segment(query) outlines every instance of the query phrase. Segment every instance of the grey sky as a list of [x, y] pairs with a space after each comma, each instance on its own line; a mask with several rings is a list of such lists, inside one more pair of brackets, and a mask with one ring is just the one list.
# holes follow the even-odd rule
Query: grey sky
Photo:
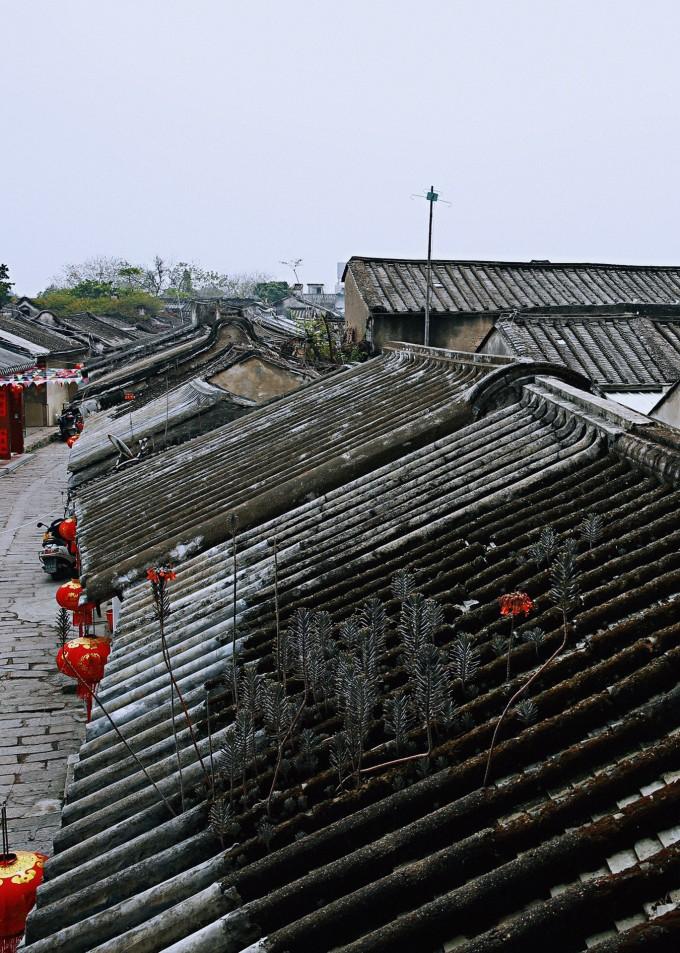
[[147, 261], [157, 252], [226, 271], [263, 270], [288, 278], [279, 258], [303, 257], [302, 279], [335, 281], [335, 263], [352, 255], [419, 256], [424, 252], [426, 204], [409, 197], [434, 182], [453, 206], [438, 208], [434, 254], [443, 257], [678, 263], [678, 192], [680, 4], [672, 0], [342, 0], [0, 0], [2, 119], [0, 261], [7, 261], [19, 292], [36, 293], [66, 263], [100, 253]]

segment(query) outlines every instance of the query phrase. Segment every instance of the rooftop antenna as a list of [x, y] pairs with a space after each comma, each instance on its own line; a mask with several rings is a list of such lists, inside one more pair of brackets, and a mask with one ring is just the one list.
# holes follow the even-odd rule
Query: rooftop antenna
[[451, 206], [450, 202], [440, 199], [439, 193], [435, 191], [434, 185], [432, 185], [426, 195], [412, 194], [411, 198], [425, 198], [429, 205], [428, 238], [426, 281], [425, 313], [424, 334], [424, 345], [429, 347], [430, 331], [430, 307], [432, 282], [431, 278], [433, 214], [434, 202], [441, 201], [446, 205]]
[[288, 267], [292, 270], [295, 277], [296, 284], [300, 284], [299, 278], [297, 272], [297, 268], [303, 263], [303, 259], [297, 258], [298, 259], [284, 260], [280, 260], [279, 263]]

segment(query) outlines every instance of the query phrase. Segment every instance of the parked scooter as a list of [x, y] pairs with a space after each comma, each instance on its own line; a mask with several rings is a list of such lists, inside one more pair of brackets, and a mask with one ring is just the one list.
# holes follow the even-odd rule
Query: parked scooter
[[82, 416], [78, 407], [70, 404], [65, 404], [62, 409], [62, 414], [58, 417], [59, 434], [60, 438], [65, 441], [70, 437], [77, 436], [82, 432], [84, 425]]
[[74, 541], [66, 539], [59, 534], [59, 527], [64, 521], [64, 516], [53, 521], [49, 525], [39, 522], [37, 526], [44, 529], [42, 544], [42, 548], [39, 555], [43, 570], [55, 579], [66, 578], [71, 578], [77, 574], [77, 549]]

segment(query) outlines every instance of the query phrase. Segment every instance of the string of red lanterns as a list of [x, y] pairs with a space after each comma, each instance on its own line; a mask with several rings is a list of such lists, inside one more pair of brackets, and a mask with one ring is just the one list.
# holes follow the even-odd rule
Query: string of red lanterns
[[[88, 722], [91, 717], [93, 695], [104, 674], [104, 668], [110, 652], [110, 639], [88, 634], [89, 627], [94, 625], [94, 611], [96, 603], [84, 600], [84, 590], [78, 579], [72, 579], [62, 584], [56, 591], [55, 598], [60, 607], [73, 612], [73, 624], [78, 627], [78, 637], [67, 641], [57, 652], [56, 662], [59, 670], [64, 674], [78, 681], [77, 695], [85, 700]], [[77, 530], [77, 521], [71, 517], [63, 520], [58, 527], [59, 534], [67, 543], [70, 551], [75, 553], [78, 567], [78, 553], [76, 540]]]

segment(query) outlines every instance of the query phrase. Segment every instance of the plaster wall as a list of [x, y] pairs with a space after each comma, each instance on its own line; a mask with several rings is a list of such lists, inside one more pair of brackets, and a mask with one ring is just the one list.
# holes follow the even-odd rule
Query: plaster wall
[[233, 365], [210, 378], [209, 383], [219, 386], [233, 394], [260, 403], [277, 396], [289, 393], [299, 387], [304, 382], [300, 376], [258, 358], [251, 358]]
[[[483, 339], [493, 325], [493, 317], [482, 315], [441, 315], [433, 314], [430, 320], [430, 346], [470, 352], [475, 352]], [[375, 314], [373, 318], [374, 348], [379, 351], [388, 341], [400, 341], [422, 345], [424, 336], [424, 315], [415, 315]]]
[[366, 337], [366, 330], [369, 317], [369, 310], [356, 284], [356, 282], [350, 270], [348, 270], [345, 283], [345, 321], [346, 325], [354, 329], [357, 341], [363, 341]]
[[483, 348], [483, 353], [498, 356], [514, 356], [504, 340], [497, 330], [491, 332], [486, 343]]
[[676, 428], [680, 428], [680, 387], [676, 386], [670, 391], [662, 402], [651, 412], [650, 416], [654, 419], [672, 426]]

